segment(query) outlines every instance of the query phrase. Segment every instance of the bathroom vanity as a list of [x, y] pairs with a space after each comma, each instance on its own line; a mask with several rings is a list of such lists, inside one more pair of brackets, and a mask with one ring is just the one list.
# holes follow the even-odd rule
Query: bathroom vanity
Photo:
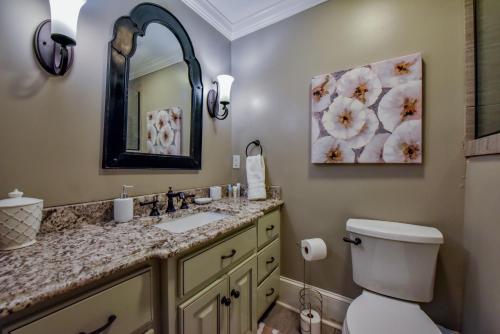
[[279, 245], [280, 215], [279, 209], [265, 214], [248, 227], [216, 243], [188, 255], [174, 258], [162, 262], [162, 282], [166, 283], [166, 291], [163, 291], [163, 298], [168, 301], [168, 319], [164, 318], [163, 327], [169, 329], [168, 333], [243, 333], [254, 332], [257, 328], [257, 320], [278, 297], [280, 271], [279, 267], [280, 251]]
[[[83, 223], [79, 226], [40, 234], [36, 245], [10, 253], [0, 253], [0, 261], [6, 264], [0, 271], [1, 288], [0, 297], [0, 334], [63, 333], [107, 334], [144, 333], [247, 333], [256, 331], [258, 319], [278, 297], [280, 270], [280, 207], [283, 201], [275, 199], [255, 202], [227, 198], [206, 206], [194, 206], [167, 216], [138, 218], [131, 222], [120, 224], [111, 223], [93, 224]], [[177, 218], [210, 211], [228, 215], [224, 219], [191, 229], [183, 233], [172, 233], [155, 226]]]

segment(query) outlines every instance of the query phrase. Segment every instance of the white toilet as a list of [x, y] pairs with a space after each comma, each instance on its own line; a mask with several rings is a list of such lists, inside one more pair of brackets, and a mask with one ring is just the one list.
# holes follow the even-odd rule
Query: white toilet
[[348, 219], [346, 228], [350, 236], [343, 239], [351, 244], [353, 275], [355, 283], [364, 288], [363, 293], [352, 302], [348, 309], [343, 328], [343, 334], [442, 334], [433, 322], [421, 309], [417, 302], [428, 302], [432, 300], [433, 294], [436, 261], [440, 245], [443, 241], [443, 234], [436, 228], [382, 221], [358, 219]]

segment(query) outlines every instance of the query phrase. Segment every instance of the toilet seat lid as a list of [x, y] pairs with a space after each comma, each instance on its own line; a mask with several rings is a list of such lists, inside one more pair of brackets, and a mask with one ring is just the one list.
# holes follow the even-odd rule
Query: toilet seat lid
[[373, 293], [367, 291], [363, 291], [362, 295], [355, 299], [348, 308], [346, 319], [346, 323], [350, 334], [399, 334], [403, 333], [408, 334], [441, 334], [441, 332], [428, 316], [423, 312], [418, 304], [398, 300]]

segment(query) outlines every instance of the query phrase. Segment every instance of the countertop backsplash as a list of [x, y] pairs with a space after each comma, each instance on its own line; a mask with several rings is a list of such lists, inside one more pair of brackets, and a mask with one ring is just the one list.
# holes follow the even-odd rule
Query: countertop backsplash
[[[112, 221], [113, 219], [113, 199], [107, 200], [52, 207], [44, 208], [40, 233], [50, 233], [56, 231], [60, 231], [69, 228], [77, 228], [84, 224], [95, 224]], [[166, 209], [166, 204], [167, 200], [166, 193], [157, 193], [132, 197], [134, 201], [134, 217], [143, 217], [148, 216], [151, 209], [151, 206], [140, 206], [141, 202], [151, 201], [156, 196], [158, 196], [158, 207], [161, 213]], [[187, 195], [194, 195], [197, 197], [209, 197], [209, 191], [210, 187], [201, 187], [182, 190], [173, 189], [177, 192], [183, 192]], [[281, 190], [279, 186], [266, 186], [268, 199], [281, 199]], [[222, 188], [222, 197], [228, 197], [227, 185], [220, 185]], [[246, 185], [242, 185], [241, 197], [246, 196]], [[180, 205], [178, 197], [176, 200], [176, 207]]]

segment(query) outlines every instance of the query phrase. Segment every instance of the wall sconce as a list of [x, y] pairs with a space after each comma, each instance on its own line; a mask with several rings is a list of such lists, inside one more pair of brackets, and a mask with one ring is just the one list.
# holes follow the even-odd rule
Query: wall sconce
[[73, 48], [76, 44], [76, 39], [77, 23], [80, 10], [87, 0], [50, 0], [51, 20], [46, 20], [41, 23], [36, 30], [34, 37], [34, 44], [35, 54], [40, 64], [48, 73], [58, 76], [62, 76], [70, 69], [73, 62], [74, 54]]
[[[217, 75], [217, 80], [212, 83], [216, 84], [217, 90], [211, 89], [208, 93], [207, 100], [207, 104], [208, 112], [211, 117], [216, 119], [223, 120], [227, 117], [229, 112], [228, 107], [230, 103], [230, 97], [231, 87], [234, 80], [233, 76], [227, 75]], [[222, 104], [223, 113], [219, 115], [219, 103]]]

